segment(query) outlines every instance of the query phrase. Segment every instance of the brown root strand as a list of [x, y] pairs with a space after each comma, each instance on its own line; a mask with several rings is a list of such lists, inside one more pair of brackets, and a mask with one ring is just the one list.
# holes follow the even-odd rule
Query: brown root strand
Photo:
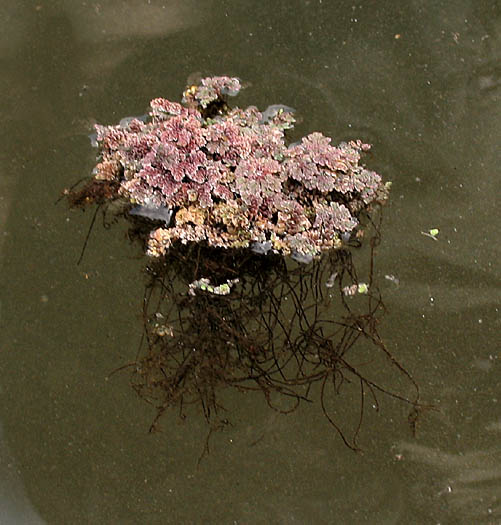
[[[419, 387], [405, 367], [393, 356], [380, 337], [377, 328], [384, 311], [384, 305], [373, 280], [374, 248], [378, 241], [378, 233], [370, 249], [370, 293], [364, 297], [348, 298], [343, 293], [343, 287], [358, 280], [352, 252], [346, 249], [331, 252], [308, 266], [292, 265], [282, 257], [255, 255], [244, 250], [219, 250], [198, 245], [175, 245], [163, 259], [152, 262], [147, 269], [150, 280], [143, 300], [143, 318], [146, 344], [132, 369], [131, 382], [138, 394], [156, 407], [157, 413], [150, 430], [157, 430], [161, 418], [170, 407], [199, 405], [210, 427], [204, 454], [209, 452], [208, 441], [214, 430], [220, 428], [218, 393], [224, 388], [233, 388], [239, 391], [260, 391], [269, 407], [281, 414], [293, 413], [302, 402], [312, 403], [312, 385], [319, 384], [321, 410], [347, 447], [360, 452], [358, 441], [366, 408], [366, 396], [370, 395], [373, 405], [379, 408], [378, 393], [409, 404], [416, 410], [420, 409]], [[378, 384], [364, 374], [370, 363], [354, 365], [354, 349], [359, 340], [364, 340], [413, 386], [416, 395], [412, 399]], [[360, 400], [356, 425], [350, 436], [332, 416], [326, 404], [327, 384], [331, 384], [336, 394], [340, 393], [343, 385], [351, 382], [359, 384]], [[199, 289], [192, 295], [187, 293], [189, 283], [210, 275], [211, 282], [220, 283], [239, 275], [239, 281], [228, 295], [215, 295]], [[337, 284], [330, 294], [324, 283], [335, 272]]]

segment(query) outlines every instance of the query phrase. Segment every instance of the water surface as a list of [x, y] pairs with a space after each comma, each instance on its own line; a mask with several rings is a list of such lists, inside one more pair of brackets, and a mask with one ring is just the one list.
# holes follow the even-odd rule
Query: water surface
[[[0, 198], [2, 274], [1, 314], [1, 447], [3, 511], [12, 523], [501, 523], [501, 475], [499, 363], [499, 175], [501, 14], [497, 3], [486, 1], [339, 2], [287, 0], [271, 2], [183, 1], [159, 2], [56, 3], [4, 2], [2, 9], [2, 168]], [[93, 123], [114, 124], [127, 115], [143, 115], [150, 99], [161, 95], [177, 101], [188, 77], [192, 73], [236, 75], [252, 84], [238, 99], [238, 105], [286, 104], [303, 116], [297, 135], [320, 131], [338, 141], [359, 137], [375, 146], [366, 162], [394, 184], [390, 203], [385, 210], [382, 243], [377, 252], [377, 269], [388, 312], [380, 327], [388, 346], [420, 384], [424, 400], [437, 406], [420, 419], [415, 438], [407, 422], [408, 406], [382, 398], [380, 413], [368, 413], [360, 442], [365, 452], [360, 456], [344, 446], [315, 406], [304, 406], [288, 417], [273, 413], [259, 395], [229, 396], [225, 401], [232, 424], [212, 439], [210, 455], [196, 467], [206, 433], [205, 421], [195, 412], [183, 423], [173, 413], [164, 419], [162, 434], [146, 433], [155, 411], [135, 397], [125, 374], [106, 379], [110, 371], [135, 358], [141, 332], [140, 311], [144, 282], [140, 249], [126, 241], [124, 224], [95, 228], [82, 263], [76, 264], [91, 216], [53, 205], [60, 191], [91, 171], [95, 158], [87, 136]], [[339, 396], [337, 417], [349, 419], [356, 409], [350, 396]], [[395, 388], [405, 387], [399, 377], [378, 369], [374, 375]], [[437, 242], [420, 233], [440, 228]]]

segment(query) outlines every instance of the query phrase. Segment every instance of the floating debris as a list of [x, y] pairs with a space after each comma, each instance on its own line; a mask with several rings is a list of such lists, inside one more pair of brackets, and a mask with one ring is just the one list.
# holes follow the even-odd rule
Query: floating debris
[[367, 283], [359, 283], [358, 286], [358, 293], [363, 294], [367, 294], [369, 290], [369, 287]]
[[439, 229], [437, 228], [433, 228], [426, 232], [421, 232], [422, 235], [429, 237], [436, 241], [438, 240], [437, 237], [439, 233]]
[[235, 284], [239, 282], [238, 278], [231, 280], [227, 280], [227, 282], [220, 285], [214, 286], [210, 284], [210, 280], [206, 278], [202, 278], [193, 282], [189, 286], [189, 295], [195, 295], [197, 290], [201, 290], [201, 291], [216, 295], [228, 295], [231, 291], [231, 289]]
[[349, 296], [353, 296], [357, 293], [362, 294], [367, 294], [369, 290], [369, 285], [366, 283], [358, 283], [360, 284], [355, 284], [343, 287], [342, 291], [344, 295]]
[[399, 279], [394, 275], [392, 274], [387, 274], [383, 277], [389, 281], [393, 282], [394, 284], [398, 286], [400, 283]]

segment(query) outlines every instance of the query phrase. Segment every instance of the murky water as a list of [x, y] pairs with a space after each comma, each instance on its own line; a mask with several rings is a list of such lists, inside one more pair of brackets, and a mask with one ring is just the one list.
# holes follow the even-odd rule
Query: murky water
[[[0, 383], [1, 403], [0, 490], [2, 523], [501, 523], [500, 359], [499, 137], [501, 133], [501, 10], [495, 1], [342, 2], [285, 0], [273, 2], [180, 1], [116, 2], [7, 2], [2, 4], [2, 165], [0, 199], [2, 265]], [[151, 97], [163, 96], [177, 101], [188, 75], [196, 73], [237, 75], [253, 84], [238, 98], [239, 105], [287, 104], [304, 116], [297, 135], [319, 130], [338, 141], [357, 137], [374, 144], [368, 164], [393, 182], [391, 202], [385, 211], [382, 243], [377, 252], [377, 267], [388, 313], [381, 326], [387, 344], [420, 384], [423, 398], [438, 409], [422, 414], [414, 438], [407, 422], [408, 408], [383, 397], [380, 412], [367, 415], [360, 441], [365, 453], [359, 456], [344, 446], [315, 406], [304, 406], [288, 417], [272, 413], [259, 395], [233, 395], [225, 401], [232, 424], [211, 439], [211, 453], [196, 467], [206, 433], [205, 422], [195, 413], [183, 423], [173, 413], [164, 419], [162, 434], [146, 433], [155, 411], [135, 397], [125, 374], [106, 379], [110, 371], [134, 358], [142, 331], [139, 315], [144, 283], [140, 250], [125, 240], [125, 226], [96, 227], [81, 265], [76, 264], [91, 216], [53, 205], [60, 191], [91, 171], [95, 154], [87, 138], [92, 122], [115, 123], [125, 116], [143, 114]], [[356, 408], [341, 393], [337, 417], [348, 419]], [[381, 379], [398, 388], [400, 379], [381, 371]], [[436, 241], [425, 235], [432, 227], [441, 230]]]

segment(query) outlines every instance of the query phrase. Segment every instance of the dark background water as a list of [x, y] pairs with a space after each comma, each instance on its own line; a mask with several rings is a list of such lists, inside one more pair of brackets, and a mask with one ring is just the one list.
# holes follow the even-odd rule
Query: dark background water
[[[501, 9], [496, 1], [335, 2], [326, 0], [222, 1], [5, 2], [0, 9], [2, 65], [0, 218], [2, 264], [0, 378], [0, 493], [1, 523], [501, 523], [500, 371], [499, 156], [501, 73]], [[126, 374], [106, 378], [109, 372], [135, 357], [141, 331], [140, 312], [144, 282], [140, 250], [125, 241], [125, 225], [95, 228], [82, 265], [75, 266], [91, 216], [53, 205], [62, 188], [89, 174], [96, 158], [87, 138], [93, 122], [115, 123], [125, 116], [143, 114], [151, 98], [162, 96], [178, 101], [188, 76], [195, 72], [238, 76], [252, 85], [237, 98], [240, 106], [282, 103], [296, 108], [302, 119], [297, 136], [318, 130], [338, 141], [357, 137], [375, 145], [367, 164], [393, 183], [391, 201], [384, 214], [383, 241], [377, 252], [377, 267], [388, 313], [380, 326], [388, 346], [420, 383], [423, 399], [439, 408], [422, 416], [414, 438], [407, 423], [408, 406], [382, 398], [380, 412], [368, 413], [361, 438], [363, 456], [346, 449], [315, 406], [307, 406], [286, 417], [272, 412], [259, 395], [232, 395], [225, 401], [232, 424], [211, 441], [211, 454], [196, 468], [206, 433], [205, 421], [195, 413], [183, 423], [173, 413], [164, 419], [162, 434], [147, 434], [154, 412], [130, 390]], [[350, 418], [357, 408], [349, 396], [337, 399], [337, 418]], [[380, 378], [398, 389], [402, 380], [382, 370]], [[437, 242], [420, 233], [440, 228]], [[397, 276], [399, 284], [384, 278], [385, 274]]]

